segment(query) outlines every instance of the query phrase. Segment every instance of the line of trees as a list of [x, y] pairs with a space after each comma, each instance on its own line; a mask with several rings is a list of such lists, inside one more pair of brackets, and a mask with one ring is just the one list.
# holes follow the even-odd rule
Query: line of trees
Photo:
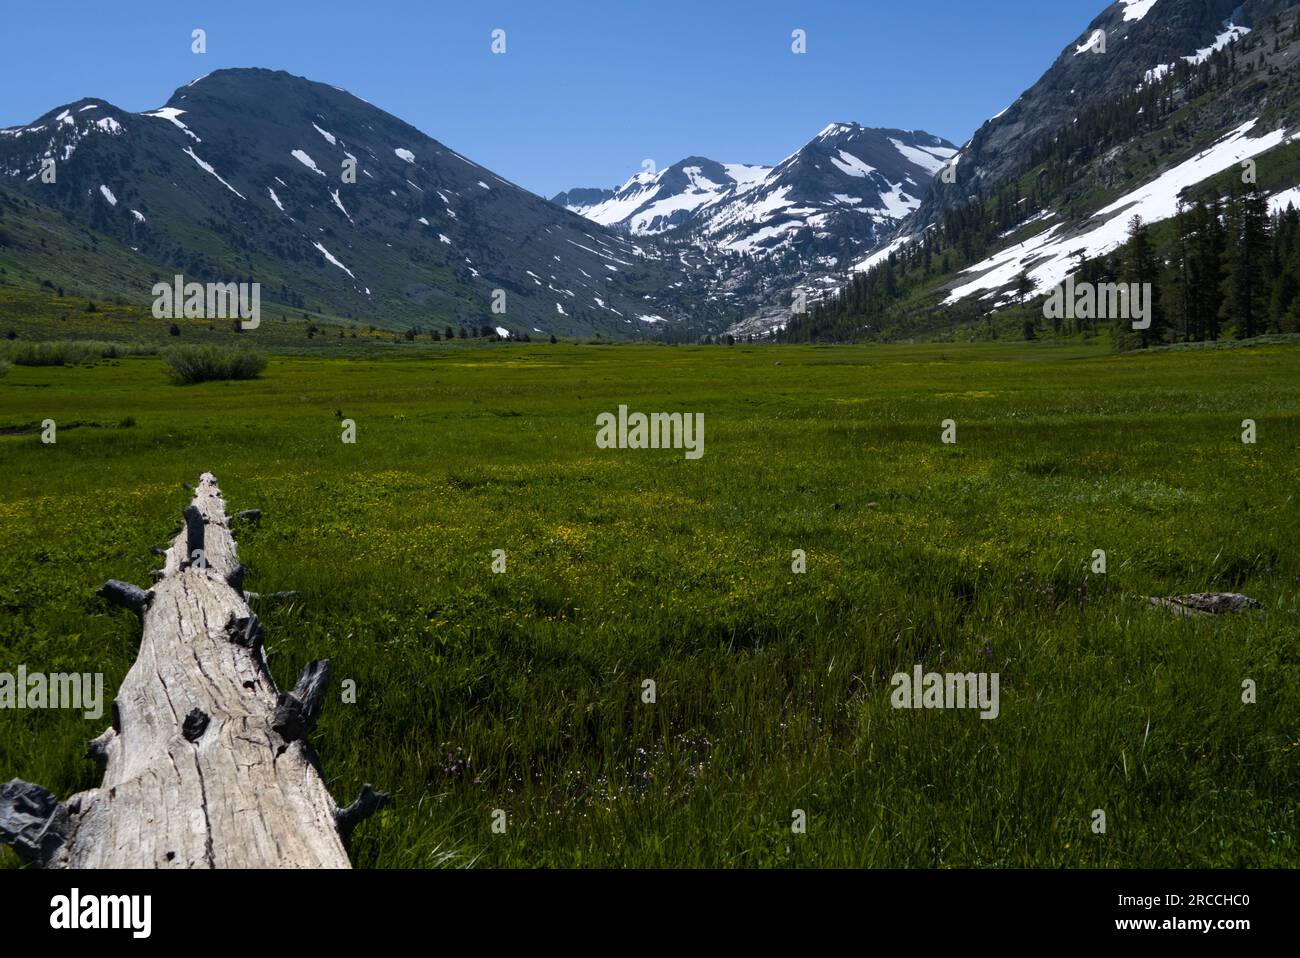
[[[1245, 186], [1226, 201], [1202, 198], [1181, 206], [1172, 223], [1172, 236], [1158, 257], [1146, 225], [1133, 224], [1127, 244], [1118, 256], [1119, 281], [1152, 284], [1154, 292], [1151, 329], [1136, 332], [1124, 326], [1116, 329], [1117, 345], [1133, 348], [1163, 342], [1216, 340], [1225, 336], [1248, 338], [1268, 333], [1300, 332], [1300, 212], [1292, 206], [1271, 215], [1268, 196], [1256, 186]], [[1093, 261], [1080, 270], [1081, 278], [1103, 280], [1112, 263]]]

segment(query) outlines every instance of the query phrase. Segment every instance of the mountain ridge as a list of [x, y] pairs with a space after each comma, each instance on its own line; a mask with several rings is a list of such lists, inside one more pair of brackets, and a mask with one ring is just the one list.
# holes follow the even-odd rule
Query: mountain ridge
[[[176, 89], [162, 107], [133, 114], [95, 96], [52, 109], [29, 124], [0, 131], [0, 183], [149, 259], [202, 280], [255, 277], [271, 301], [389, 327], [498, 324], [517, 336], [533, 332], [637, 338], [662, 333], [661, 324], [705, 322], [722, 308], [693, 298], [687, 268], [665, 252], [567, 213], [342, 88], [260, 68], [221, 69]], [[6, 255], [29, 259], [42, 254], [19, 236]], [[56, 182], [43, 184], [38, 173], [44, 160], [55, 161]], [[113, 291], [138, 300], [147, 294], [133, 284]], [[494, 297], [505, 303], [505, 313], [492, 312]], [[354, 163], [352, 183], [344, 177], [347, 162]]]

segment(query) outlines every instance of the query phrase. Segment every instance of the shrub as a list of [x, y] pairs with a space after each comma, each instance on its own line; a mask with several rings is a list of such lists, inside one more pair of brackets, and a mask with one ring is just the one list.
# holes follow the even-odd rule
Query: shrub
[[266, 359], [263, 355], [251, 351], [231, 349], [212, 345], [192, 346], [187, 345], [167, 348], [162, 355], [170, 376], [177, 384], [193, 384], [207, 381], [230, 380], [243, 380], [256, 378], [266, 367]]
[[103, 358], [114, 359], [129, 355], [151, 355], [157, 350], [145, 346], [87, 340], [76, 341], [64, 340], [39, 342], [13, 341], [0, 344], [0, 357], [18, 365], [33, 366], [50, 366], [73, 365], [94, 359]]
[[0, 378], [7, 374], [10, 368], [10, 363], [4, 360], [0, 360]]

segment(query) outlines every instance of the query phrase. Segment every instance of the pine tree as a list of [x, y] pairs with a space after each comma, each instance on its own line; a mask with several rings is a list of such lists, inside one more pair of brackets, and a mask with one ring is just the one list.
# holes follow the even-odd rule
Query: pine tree
[[1227, 261], [1228, 270], [1224, 285], [1225, 299], [1220, 311], [1224, 319], [1235, 322], [1237, 339], [1249, 338], [1262, 333], [1267, 316], [1266, 275], [1270, 255], [1268, 197], [1254, 184], [1238, 190], [1229, 207], [1228, 225], [1229, 253]]
[[1132, 323], [1137, 317], [1130, 313], [1128, 318], [1116, 320], [1113, 326], [1117, 343], [1128, 341], [1133, 333], [1142, 348], [1161, 342], [1166, 324], [1160, 300], [1160, 272], [1159, 263], [1150, 240], [1148, 228], [1138, 216], [1134, 216], [1129, 223], [1128, 240], [1122, 261], [1121, 282], [1142, 287], [1146, 307], [1149, 311], [1149, 325], [1145, 329], [1133, 330]]
[[1222, 300], [1223, 257], [1226, 240], [1226, 231], [1221, 220], [1221, 210], [1218, 200], [1198, 203], [1195, 216], [1195, 231], [1192, 245], [1191, 264], [1191, 294], [1193, 314], [1193, 338], [1198, 341], [1219, 339], [1220, 333], [1220, 316]]

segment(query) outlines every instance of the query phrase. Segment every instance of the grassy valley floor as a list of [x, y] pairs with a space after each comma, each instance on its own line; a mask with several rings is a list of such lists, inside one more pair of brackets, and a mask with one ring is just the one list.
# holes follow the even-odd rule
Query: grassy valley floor
[[[214, 471], [232, 507], [265, 512], [238, 536], [252, 591], [296, 590], [296, 599], [262, 609], [271, 666], [282, 688], [314, 657], [333, 661], [333, 688], [314, 739], [332, 794], [347, 802], [365, 780], [394, 793], [395, 804], [358, 829], [351, 848], [358, 866], [1298, 866], [1300, 779], [1300, 457], [1300, 347], [1283, 345], [1123, 356], [1082, 344], [688, 348], [500, 344], [355, 358], [278, 354], [258, 381], [172, 386], [157, 357], [129, 357], [76, 367], [14, 367], [0, 381], [0, 670], [103, 671], [110, 698], [135, 657], [138, 621], [93, 596], [110, 576], [143, 584], [188, 497], [180, 483]], [[84, 744], [107, 724], [69, 712], [0, 710], [0, 781], [19, 776], [65, 795], [98, 782]], [[925, 670], [999, 672], [1001, 715], [891, 709], [891, 675]], [[597, 449], [595, 417], [623, 403], [633, 411], [705, 413], [705, 452]], [[1246, 592], [1264, 608], [1236, 616], [1179, 619], [1140, 598], [1209, 590]], [[356, 421], [356, 444], [341, 443], [341, 418]], [[806, 550], [807, 574], [792, 573], [792, 550]], [[44, 419], [58, 423], [57, 443], [40, 442]], [[341, 680], [356, 682], [356, 703], [340, 702]], [[1242, 443], [1242, 420], [1257, 422], [1258, 442]], [[506, 810], [506, 834], [491, 832], [493, 809]], [[791, 833], [794, 810], [807, 812], [807, 834]], [[956, 445], [939, 441], [947, 419], [956, 421]], [[1107, 573], [1091, 572], [1094, 550], [1106, 551]], [[656, 682], [657, 702], [642, 702], [643, 680]], [[505, 550], [506, 572], [491, 572], [494, 549]], [[1257, 684], [1257, 703], [1242, 703], [1245, 680]], [[1106, 833], [1093, 833], [1094, 809], [1106, 812]]]

